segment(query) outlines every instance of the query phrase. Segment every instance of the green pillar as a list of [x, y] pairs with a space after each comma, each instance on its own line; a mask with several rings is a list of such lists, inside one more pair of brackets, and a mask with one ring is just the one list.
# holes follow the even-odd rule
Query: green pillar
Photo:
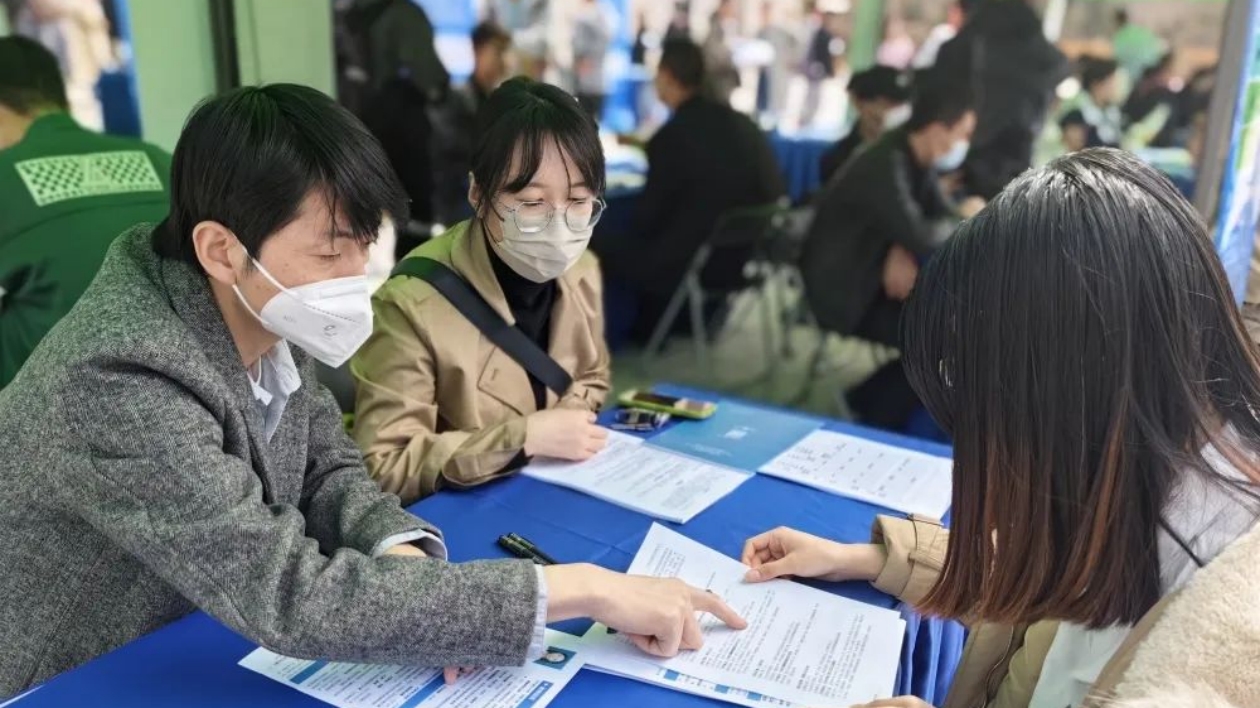
[[235, 25], [241, 86], [280, 82], [301, 84], [315, 88], [331, 96], [335, 91], [335, 76], [333, 46], [332, 3], [307, 0], [235, 0]]
[[875, 63], [876, 52], [882, 37], [884, 10], [884, 0], [856, 0], [853, 11], [851, 35], [849, 40], [847, 56], [851, 70], [859, 71], [869, 67]]
[[190, 110], [203, 98], [214, 93], [216, 86], [209, 0], [130, 0], [131, 31], [135, 60], [138, 95], [144, 139], [168, 150], [173, 149]]

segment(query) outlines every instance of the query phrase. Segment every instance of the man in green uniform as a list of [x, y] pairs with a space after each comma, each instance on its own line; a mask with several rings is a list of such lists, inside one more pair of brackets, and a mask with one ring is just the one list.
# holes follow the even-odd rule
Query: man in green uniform
[[69, 311], [95, 275], [111, 242], [121, 233], [139, 222], [160, 221], [166, 214], [171, 159], [164, 151], [136, 140], [98, 134], [81, 128], [68, 113], [65, 89], [55, 57], [36, 42], [20, 37], [0, 37], [0, 389], [7, 385], [45, 334]]

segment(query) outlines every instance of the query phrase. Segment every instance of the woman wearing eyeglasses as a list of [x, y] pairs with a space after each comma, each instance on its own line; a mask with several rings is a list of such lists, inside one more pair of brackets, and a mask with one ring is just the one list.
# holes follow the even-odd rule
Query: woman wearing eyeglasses
[[[556, 87], [517, 78], [502, 85], [479, 112], [479, 142], [473, 153], [469, 199], [476, 216], [412, 251], [374, 298], [375, 332], [350, 364], [358, 385], [354, 435], [365, 453], [368, 468], [382, 487], [410, 503], [445, 486], [468, 487], [511, 473], [536, 456], [573, 460], [587, 459], [605, 446], [606, 432], [594, 424], [609, 387], [609, 356], [604, 343], [599, 266], [586, 247], [604, 206], [605, 162], [595, 125], [571, 96]], [[519, 351], [505, 351], [426, 278], [397, 275], [422, 262], [432, 270], [435, 262], [459, 277], [492, 311], [562, 369], [561, 382], [519, 362]]]

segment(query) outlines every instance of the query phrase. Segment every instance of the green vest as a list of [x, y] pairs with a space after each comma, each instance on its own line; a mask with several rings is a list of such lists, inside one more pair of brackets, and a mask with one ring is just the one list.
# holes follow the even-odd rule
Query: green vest
[[68, 312], [95, 276], [113, 239], [135, 224], [161, 220], [167, 212], [171, 157], [160, 149], [137, 140], [99, 134], [82, 129], [67, 113], [59, 112], [36, 119], [21, 142], [0, 153], [0, 291], [0, 389], [12, 379], [44, 335]]

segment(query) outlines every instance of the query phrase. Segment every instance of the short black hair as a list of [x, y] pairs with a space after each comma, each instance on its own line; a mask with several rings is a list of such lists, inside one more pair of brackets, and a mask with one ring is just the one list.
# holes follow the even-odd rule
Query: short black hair
[[153, 233], [153, 247], [161, 256], [198, 264], [191, 236], [196, 223], [215, 220], [231, 230], [255, 258], [267, 239], [297, 217], [302, 202], [314, 189], [323, 191], [335, 220], [340, 215], [353, 236], [362, 242], [374, 241], [385, 213], [400, 225], [408, 219], [408, 199], [380, 144], [351, 113], [314, 88], [290, 84], [275, 84], [256, 87], [244, 87], [201, 101], [185, 124], [172, 158], [169, 215]]
[[[483, 198], [478, 210], [481, 217], [489, 210], [493, 195], [502, 192], [518, 192], [527, 186], [539, 168], [547, 143], [551, 142], [574, 163], [582, 180], [595, 195], [605, 190], [605, 158], [595, 122], [570, 94], [555, 86], [519, 76], [506, 82], [493, 92], [477, 114], [477, 141], [471, 156], [471, 172]], [[519, 162], [513, 173], [512, 160], [519, 150]]]
[[1123, 8], [1120, 8], [1115, 11], [1115, 21], [1117, 25], [1123, 26], [1129, 24], [1130, 18], [1127, 9]]
[[860, 100], [887, 99], [896, 103], [903, 103], [909, 100], [911, 95], [909, 76], [892, 67], [883, 65], [876, 65], [852, 75], [846, 89]]
[[483, 21], [475, 26], [471, 35], [471, 41], [475, 52], [487, 44], [498, 43], [507, 46], [511, 44], [511, 35], [503, 27], [492, 21]]
[[1115, 60], [1101, 57], [1087, 56], [1081, 58], [1079, 65], [1079, 70], [1082, 87], [1086, 92], [1090, 91], [1093, 87], [1115, 75], [1118, 69], [1118, 64]]
[[911, 104], [911, 116], [906, 125], [909, 131], [914, 132], [936, 123], [940, 123], [952, 127], [975, 109], [971, 92], [967, 82], [951, 79], [935, 69], [921, 72], [916, 76]]
[[657, 71], [666, 71], [680, 84], [686, 89], [699, 90], [704, 82], [706, 66], [703, 51], [700, 46], [690, 39], [678, 37], [666, 40], [662, 46], [662, 52]]
[[28, 38], [14, 35], [0, 38], [0, 104], [19, 114], [27, 115], [44, 108], [67, 109], [68, 103], [62, 75], [56, 57], [40, 43]]

